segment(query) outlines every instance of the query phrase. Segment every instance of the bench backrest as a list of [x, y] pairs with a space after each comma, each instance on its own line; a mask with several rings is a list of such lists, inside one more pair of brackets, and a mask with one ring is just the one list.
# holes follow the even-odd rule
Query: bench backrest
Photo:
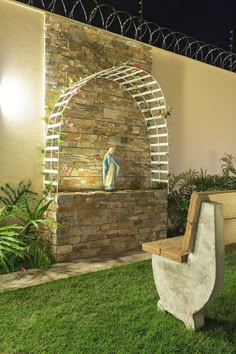
[[196, 192], [192, 194], [188, 213], [186, 229], [184, 237], [183, 246], [183, 251], [189, 252], [193, 251], [195, 237], [200, 210], [201, 204], [204, 201], [209, 201], [221, 203], [224, 205], [224, 241], [226, 248], [236, 244], [236, 190], [232, 191]]

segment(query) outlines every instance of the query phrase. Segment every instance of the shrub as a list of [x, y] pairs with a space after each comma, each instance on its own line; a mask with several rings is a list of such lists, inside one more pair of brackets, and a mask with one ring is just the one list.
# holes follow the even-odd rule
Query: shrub
[[[15, 270], [21, 266], [29, 266], [27, 267], [37, 266], [41, 267], [44, 266], [48, 267], [53, 261], [53, 257], [48, 243], [43, 240], [43, 235], [49, 227], [56, 224], [54, 221], [46, 217], [45, 213], [53, 200], [45, 196], [39, 198], [37, 194], [30, 189], [31, 185], [31, 181], [24, 183], [22, 180], [19, 184], [17, 189], [12, 188], [8, 183], [4, 187], [0, 187], [2, 194], [0, 197], [0, 201], [5, 207], [1, 209], [4, 214], [2, 220], [0, 218], [0, 225], [2, 229], [2, 233], [0, 233], [0, 257], [0, 267], [2, 267], [4, 271], [11, 271]], [[1, 244], [4, 245], [1, 250]], [[7, 240], [9, 244], [6, 243], [6, 236]]]
[[24, 258], [24, 256], [27, 246], [20, 238], [20, 233], [23, 227], [19, 225], [15, 224], [9, 224], [5, 225], [7, 219], [11, 216], [5, 210], [5, 208], [1, 208], [0, 211], [0, 269], [2, 268], [4, 272], [7, 272], [14, 269], [13, 266], [15, 258]]
[[234, 166], [235, 158], [231, 155], [225, 153], [223, 157], [219, 160], [223, 162], [221, 167], [222, 175], [211, 175], [201, 169], [200, 171], [190, 169], [178, 175], [171, 175], [169, 183], [168, 208], [169, 223], [171, 228], [170, 234], [183, 234], [185, 231], [187, 217], [190, 199], [193, 191], [229, 190], [236, 189], [236, 170]]

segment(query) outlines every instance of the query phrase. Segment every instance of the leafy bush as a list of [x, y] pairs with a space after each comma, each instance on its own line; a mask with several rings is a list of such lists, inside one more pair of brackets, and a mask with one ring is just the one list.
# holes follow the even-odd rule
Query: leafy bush
[[26, 250], [27, 246], [19, 237], [21, 231], [23, 227], [19, 225], [13, 224], [3, 225], [10, 216], [7, 212], [6, 214], [5, 208], [1, 208], [0, 211], [0, 268], [2, 268], [4, 272], [8, 272], [10, 268], [13, 269], [13, 265], [15, 257], [23, 258]]
[[2, 197], [0, 194], [0, 202], [1, 202], [6, 206], [7, 210], [7, 211], [11, 211], [13, 206], [16, 205], [21, 202], [22, 198], [24, 198], [30, 195], [38, 195], [30, 189], [32, 183], [33, 182], [29, 181], [25, 183], [22, 180], [19, 184], [17, 189], [12, 188], [7, 182], [4, 187], [0, 185], [0, 189], [3, 193]]
[[191, 195], [193, 191], [229, 190], [236, 189], [236, 171], [234, 164], [236, 161], [232, 155], [228, 154], [224, 154], [224, 156], [219, 160], [223, 162], [221, 167], [222, 175], [211, 175], [201, 169], [200, 171], [190, 169], [178, 175], [171, 175], [169, 183], [169, 188], [170, 192], [168, 196], [168, 213], [169, 221], [172, 230], [168, 234], [183, 234], [185, 230], [188, 211]]
[[2, 194], [0, 197], [0, 203], [4, 205], [4, 208], [0, 209], [2, 214], [0, 214], [0, 266], [5, 272], [12, 271], [22, 266], [29, 266], [27, 267], [38, 266], [40, 267], [44, 266], [48, 267], [53, 261], [53, 257], [51, 253], [49, 244], [42, 238], [46, 230], [51, 226], [56, 224], [54, 221], [46, 217], [45, 213], [52, 201], [46, 196], [39, 198], [37, 194], [30, 189], [31, 185], [31, 181], [24, 183], [23, 181], [19, 183], [17, 190], [13, 188], [8, 184], [0, 188]]

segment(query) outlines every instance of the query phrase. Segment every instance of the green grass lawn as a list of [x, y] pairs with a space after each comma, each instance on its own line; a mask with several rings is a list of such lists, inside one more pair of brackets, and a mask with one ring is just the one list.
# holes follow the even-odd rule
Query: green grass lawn
[[30, 288], [0, 294], [0, 353], [88, 353], [159, 353], [163, 354], [184, 353], [192, 354], [196, 353], [223, 354], [236, 353], [236, 252], [229, 252], [226, 258], [225, 283], [224, 288], [217, 299], [206, 311], [206, 327], [200, 331], [194, 332], [186, 328], [183, 324], [170, 315], [158, 312], [156, 306], [158, 298], [154, 284], [150, 261], [120, 266], [112, 269], [52, 282]]

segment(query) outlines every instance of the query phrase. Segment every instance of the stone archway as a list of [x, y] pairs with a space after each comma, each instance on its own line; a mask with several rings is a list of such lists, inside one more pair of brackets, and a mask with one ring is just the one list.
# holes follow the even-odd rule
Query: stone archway
[[60, 96], [49, 118], [46, 131], [45, 163], [44, 176], [44, 184], [54, 186], [57, 193], [59, 184], [59, 157], [61, 132], [64, 114], [72, 97], [79, 94], [83, 86], [87, 84], [90, 80], [97, 78], [102, 78], [115, 82], [132, 97], [143, 116], [146, 126], [149, 138], [151, 162], [151, 183], [160, 182], [168, 183], [168, 132], [166, 118], [166, 105], [163, 93], [157, 81], [152, 76], [137, 65], [135, 66], [122, 65], [118, 67], [113, 67], [96, 73], [86, 77], [75, 83], [66, 89]]

